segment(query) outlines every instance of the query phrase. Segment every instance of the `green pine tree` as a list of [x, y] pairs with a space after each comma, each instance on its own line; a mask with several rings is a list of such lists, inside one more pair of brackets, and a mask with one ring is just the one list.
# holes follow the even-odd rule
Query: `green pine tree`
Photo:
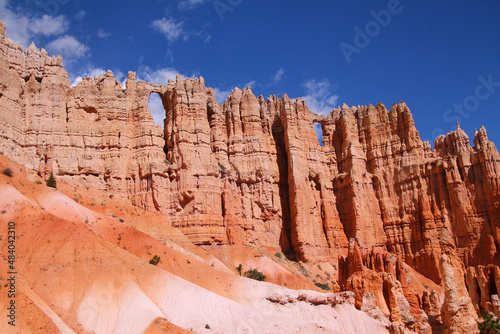
[[486, 311], [483, 309], [481, 312], [480, 316], [480, 320], [482, 319], [483, 321], [478, 321], [478, 330], [479, 328], [481, 334], [491, 334], [500, 333], [500, 319], [496, 318], [490, 313]]
[[46, 184], [48, 187], [57, 188], [57, 185], [56, 180], [53, 175], [53, 173], [51, 173], [49, 178], [46, 182]]
[[154, 257], [148, 262], [153, 265], [157, 265], [160, 261], [160, 257], [158, 255], [154, 255]]

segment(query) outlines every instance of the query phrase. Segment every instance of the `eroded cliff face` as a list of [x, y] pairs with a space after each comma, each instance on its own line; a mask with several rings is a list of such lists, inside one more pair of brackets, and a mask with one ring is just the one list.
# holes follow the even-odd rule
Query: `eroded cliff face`
[[[93, 79], [88, 78], [71, 87], [60, 57], [50, 57], [32, 44], [26, 51], [6, 38], [4, 26], [0, 23], [0, 150], [8, 157], [47, 176], [52, 172], [59, 178], [78, 181], [88, 186], [108, 191], [111, 197], [127, 198], [138, 207], [163, 213], [170, 224], [179, 228], [196, 244], [239, 244], [276, 248], [291, 258], [310, 263], [327, 262], [339, 268], [339, 287], [355, 291], [357, 307], [374, 305], [392, 321], [403, 323], [409, 328], [425, 331], [429, 323], [455, 319], [450, 310], [453, 299], [437, 288], [444, 278], [445, 288], [451, 284], [447, 273], [450, 261], [466, 274], [470, 297], [474, 304], [498, 314], [500, 218], [500, 155], [483, 127], [475, 134], [474, 147], [460, 128], [436, 139], [434, 150], [421, 140], [408, 107], [402, 102], [387, 109], [384, 105], [335, 108], [327, 117], [312, 113], [304, 101], [283, 96], [256, 97], [249, 88], [233, 90], [224, 103], [217, 103], [213, 90], [205, 86], [204, 79], [177, 79], [159, 86], [137, 80], [133, 72], [129, 72], [125, 90], [110, 71]], [[154, 124], [148, 105], [150, 94], [160, 95], [165, 109], [164, 129]], [[436, 289], [408, 285], [406, 271], [413, 270]], [[320, 146], [313, 128], [315, 122], [322, 125], [324, 146]]]

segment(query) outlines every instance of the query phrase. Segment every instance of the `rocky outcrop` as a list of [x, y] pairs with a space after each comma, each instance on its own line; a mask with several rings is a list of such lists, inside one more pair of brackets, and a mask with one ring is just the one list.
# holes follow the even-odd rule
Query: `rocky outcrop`
[[[387, 109], [383, 104], [335, 108], [327, 117], [313, 114], [302, 99], [255, 96], [250, 88], [234, 89], [223, 104], [216, 101], [214, 91], [205, 86], [204, 78], [175, 80], [160, 86], [137, 80], [133, 72], [129, 72], [125, 88], [108, 72], [93, 79], [87, 78], [71, 88], [60, 57], [53, 57], [32, 45], [26, 50], [6, 38], [4, 25], [0, 25], [0, 150], [8, 157], [37, 171], [46, 178], [51, 172], [61, 179], [79, 181], [90, 187], [108, 191], [110, 196], [129, 199], [135, 206], [165, 214], [167, 223], [179, 228], [196, 244], [239, 244], [275, 248], [290, 258], [312, 263], [323, 261], [338, 267], [341, 287], [354, 291], [357, 307], [363, 307], [363, 300], [377, 301], [377, 306], [391, 321], [404, 323], [409, 330], [422, 319], [440, 318], [440, 297], [431, 289], [418, 289], [409, 285], [405, 268], [410, 268], [438, 284], [452, 284], [442, 266], [442, 255], [451, 249], [467, 274], [470, 298], [481, 307], [495, 312], [498, 308], [498, 276], [500, 229], [500, 155], [483, 127], [475, 133], [473, 147], [461, 127], [436, 139], [433, 151], [429, 143], [421, 141], [409, 108], [403, 101]], [[164, 129], [154, 124], [147, 104], [150, 94], [159, 94], [165, 109]], [[318, 143], [313, 127], [318, 122], [323, 130], [323, 146]]]
[[[423, 328], [431, 328], [429, 320], [422, 304], [425, 290], [418, 294], [408, 281], [407, 272], [407, 266], [401, 259], [397, 259], [391, 255], [382, 247], [373, 247], [371, 250], [354, 239], [350, 239], [348, 257], [339, 259], [340, 269], [340, 280], [342, 290], [354, 291], [355, 306], [371, 315], [375, 319], [381, 319], [385, 322], [391, 323], [407, 330], [418, 331]], [[436, 305], [437, 312], [439, 313], [441, 305]], [[434, 328], [437, 325], [433, 323]]]
[[489, 312], [494, 313], [498, 318], [500, 315], [498, 307], [498, 291], [500, 287], [500, 268], [493, 264], [485, 266], [469, 267], [468, 266], [466, 274], [466, 281], [468, 293], [477, 311], [484, 309]]
[[443, 333], [478, 333], [476, 321], [477, 316], [463, 281], [463, 273], [461, 269], [461, 263], [455, 256], [444, 254], [441, 257], [441, 268], [443, 275], [443, 280], [445, 291], [445, 297], [442, 311], [443, 321], [446, 327]]

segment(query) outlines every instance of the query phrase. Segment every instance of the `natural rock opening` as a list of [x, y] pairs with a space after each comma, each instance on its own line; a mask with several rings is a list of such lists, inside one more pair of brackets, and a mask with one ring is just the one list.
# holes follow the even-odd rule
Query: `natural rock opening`
[[164, 126], [164, 121], [166, 118], [166, 110], [163, 104], [162, 99], [159, 93], [153, 92], [152, 92], [149, 97], [148, 103], [148, 107], [151, 112], [153, 119], [154, 123], [161, 126], [163, 130]]
[[314, 122], [313, 124], [314, 130], [318, 139], [319, 144], [322, 148], [324, 146], [323, 137], [323, 133], [322, 124], [318, 122]]
[[167, 156], [168, 152], [167, 140], [165, 130], [165, 124], [167, 112], [167, 108], [160, 93], [158, 92], [151, 92], [149, 96], [148, 107], [150, 111], [153, 118], [154, 123], [161, 126], [164, 132], [165, 140], [165, 144], [163, 148], [164, 152]]

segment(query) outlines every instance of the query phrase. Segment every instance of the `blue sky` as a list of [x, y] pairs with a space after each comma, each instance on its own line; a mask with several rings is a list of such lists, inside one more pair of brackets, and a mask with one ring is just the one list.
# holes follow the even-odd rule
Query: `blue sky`
[[[362, 105], [383, 103], [389, 108], [395, 102], [405, 101], [412, 110], [421, 138], [433, 142], [436, 137], [453, 129], [457, 120], [471, 138], [476, 128], [486, 125], [490, 139], [500, 144], [499, 119], [500, 97], [500, 2], [496, 0], [420, 0], [360, 1], [179, 0], [120, 1], [66, 0], [0, 0], [0, 19], [6, 23], [8, 37], [26, 47], [32, 41], [52, 54], [62, 54], [71, 81], [75, 83], [79, 77], [97, 75], [110, 68], [121, 82], [129, 70], [136, 71], [139, 78], [158, 83], [165, 83], [178, 72], [187, 77], [204, 76], [206, 85], [216, 90], [220, 103], [234, 87], [251, 86], [256, 95], [283, 95], [305, 98], [311, 110], [325, 114], [338, 105]], [[150, 104], [158, 123], [161, 107], [154, 95]]]

